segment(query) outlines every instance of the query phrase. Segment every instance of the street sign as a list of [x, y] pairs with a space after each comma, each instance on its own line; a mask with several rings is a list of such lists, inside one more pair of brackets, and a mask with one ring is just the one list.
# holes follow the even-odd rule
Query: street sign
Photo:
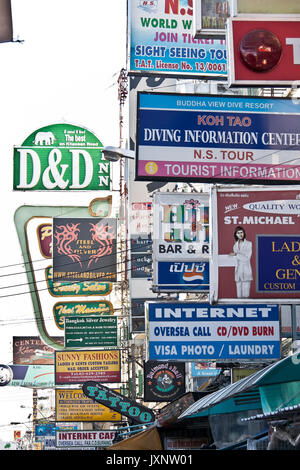
[[99, 347], [117, 346], [117, 317], [102, 317], [96, 316], [82, 317], [80, 318], [72, 316], [70, 317], [65, 317], [65, 347]]

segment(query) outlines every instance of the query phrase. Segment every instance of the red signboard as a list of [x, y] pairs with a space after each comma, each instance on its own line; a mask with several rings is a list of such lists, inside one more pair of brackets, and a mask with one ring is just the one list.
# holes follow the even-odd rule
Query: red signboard
[[228, 76], [230, 85], [238, 85], [242, 86], [247, 85], [253, 86], [260, 85], [289, 85], [300, 78], [300, 17], [285, 17], [281, 19], [275, 18], [268, 15], [261, 15], [263, 16], [252, 18], [247, 16], [230, 18], [227, 23], [228, 67]]

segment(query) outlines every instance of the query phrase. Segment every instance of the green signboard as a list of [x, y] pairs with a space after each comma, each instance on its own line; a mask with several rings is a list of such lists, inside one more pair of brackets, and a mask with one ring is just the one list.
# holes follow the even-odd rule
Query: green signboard
[[117, 347], [117, 317], [101, 317], [97, 316], [83, 317], [79, 318], [69, 316], [71, 317], [65, 317], [65, 347], [106, 347], [110, 346]]
[[98, 315], [96, 316], [109, 315], [113, 315], [114, 310], [111, 302], [107, 301], [85, 301], [81, 302], [60, 302], [55, 304], [53, 308], [54, 317], [56, 325], [60, 329], [64, 329], [64, 321], [65, 317], [70, 316], [74, 316], [77, 318], [81, 318], [83, 315], [87, 317], [87, 316]]
[[49, 293], [53, 296], [63, 297], [72, 296], [102, 296], [110, 294], [112, 287], [112, 283], [108, 282], [101, 282], [95, 281], [96, 282], [89, 281], [85, 282], [55, 281], [53, 283], [53, 270], [51, 266], [46, 269], [46, 276]]
[[85, 128], [63, 123], [46, 126], [35, 131], [26, 138], [22, 145], [14, 148], [14, 181], [13, 186], [14, 190], [97, 190], [110, 190], [110, 163], [103, 158], [102, 151], [103, 145], [94, 134]]

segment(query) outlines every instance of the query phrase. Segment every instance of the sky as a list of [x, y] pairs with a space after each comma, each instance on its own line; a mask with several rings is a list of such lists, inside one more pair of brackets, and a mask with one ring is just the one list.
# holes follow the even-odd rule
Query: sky
[[[12, 0], [14, 43], [0, 43], [0, 101], [1, 105], [0, 122], [0, 184], [1, 206], [0, 255], [0, 364], [12, 364], [12, 336], [37, 336], [38, 332], [35, 323], [30, 295], [21, 293], [26, 291], [26, 278], [24, 274], [15, 274], [24, 272], [22, 253], [14, 223], [14, 212], [23, 205], [74, 205], [74, 194], [70, 191], [63, 194], [63, 203], [60, 192], [13, 191], [13, 147], [21, 145], [27, 136], [37, 129], [50, 124], [68, 123], [87, 128], [97, 136], [103, 145], [119, 146], [119, 109], [117, 80], [121, 69], [126, 67], [126, 0]], [[0, 387], [0, 440], [12, 440], [14, 426], [6, 426], [11, 422], [26, 422], [32, 406], [32, 390], [19, 387]], [[81, 205], [88, 206], [90, 201], [100, 194], [93, 192], [77, 193]]]

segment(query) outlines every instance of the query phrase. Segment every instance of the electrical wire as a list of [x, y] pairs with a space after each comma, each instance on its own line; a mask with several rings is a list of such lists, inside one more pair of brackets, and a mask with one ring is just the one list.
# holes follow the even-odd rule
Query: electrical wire
[[[112, 269], [121, 264], [131, 261], [131, 258], [127, 258], [125, 259], [113, 264], [106, 265], [95, 268], [89, 269], [85, 271], [87, 273], [105, 269], [108, 268]], [[42, 282], [47, 282], [47, 279], [43, 279], [39, 280], [36, 280], [29, 282], [0, 287], [0, 289], [6, 289], [20, 287], [26, 285], [36, 284]], [[64, 282], [64, 286], [71, 285], [83, 282], [82, 280], [67, 281], [63, 281], [59, 279], [57, 281], [53, 281], [53, 283]], [[120, 274], [134, 270], [136, 268], [132, 267], [125, 270], [114, 273], [116, 276]], [[101, 278], [105, 278], [108, 274], [104, 272], [99, 281], [99, 278], [93, 281], [89, 280], [89, 279], [84, 282], [101, 282]], [[146, 253], [142, 253], [134, 259], [137, 260], [145, 256], [149, 256], [151, 255]], [[152, 265], [152, 262], [143, 264], [143, 268], [144, 267]], [[39, 270], [34, 270], [26, 272], [32, 274]], [[69, 265], [69, 263], [65, 264], [62, 264], [61, 267], [64, 266]], [[114, 282], [116, 281], [108, 281], [102, 282]], [[123, 252], [127, 252], [131, 250], [126, 250]], [[49, 290], [47, 288], [40, 290]], [[44, 271], [45, 268], [40, 269]], [[26, 274], [24, 273], [17, 273], [20, 274]], [[0, 296], [1, 298], [6, 296]], [[110, 255], [104, 255], [107, 256], [112, 256]]]

